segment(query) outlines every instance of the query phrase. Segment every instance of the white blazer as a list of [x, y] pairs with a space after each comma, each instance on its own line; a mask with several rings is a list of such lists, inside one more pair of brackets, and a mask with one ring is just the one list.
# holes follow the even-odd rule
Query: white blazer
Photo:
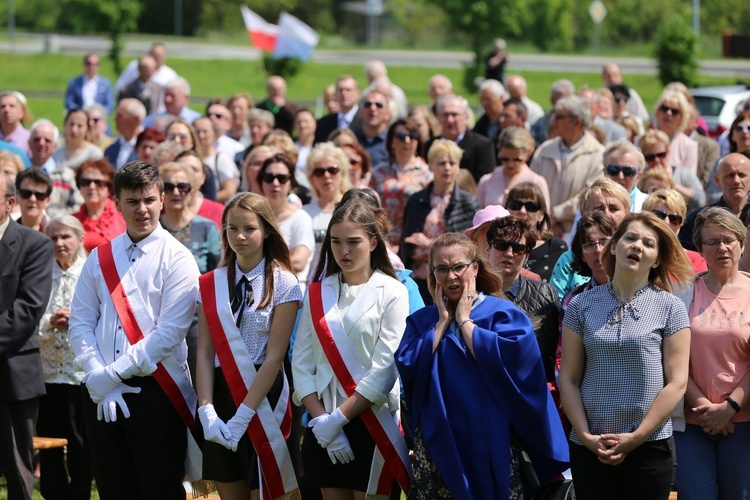
[[[376, 271], [362, 288], [342, 319], [348, 338], [367, 373], [357, 385], [356, 391], [377, 406], [386, 404], [391, 413], [398, 411], [400, 392], [397, 370], [394, 361], [394, 354], [401, 340], [409, 311], [408, 292], [402, 283], [380, 272]], [[343, 388], [336, 378], [317, 337], [311, 321], [309, 295], [303, 305], [293, 350], [292, 368], [295, 388], [293, 400], [299, 406], [303, 397], [316, 393], [327, 411], [333, 411], [348, 398]], [[338, 298], [340, 291], [339, 274], [324, 278], [320, 286], [332, 288]]]

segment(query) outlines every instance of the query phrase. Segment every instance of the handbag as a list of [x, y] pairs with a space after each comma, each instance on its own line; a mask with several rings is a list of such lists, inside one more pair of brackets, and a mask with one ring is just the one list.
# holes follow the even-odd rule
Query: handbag
[[524, 496], [526, 500], [574, 500], [576, 498], [572, 480], [563, 478], [559, 479], [554, 479], [545, 484], [541, 484], [530, 457], [521, 444], [515, 432], [511, 432], [511, 443], [519, 455], [519, 471], [524, 489]]

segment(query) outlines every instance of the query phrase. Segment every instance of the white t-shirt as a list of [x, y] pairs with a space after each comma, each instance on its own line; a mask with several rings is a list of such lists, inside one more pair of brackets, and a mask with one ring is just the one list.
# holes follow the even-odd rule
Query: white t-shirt
[[304, 268], [296, 274], [300, 282], [300, 287], [304, 293], [307, 278], [315, 249], [315, 239], [312, 228], [312, 221], [308, 213], [303, 210], [297, 210], [292, 215], [282, 222], [279, 223], [279, 228], [291, 252], [298, 246], [306, 246], [310, 251], [310, 256]]

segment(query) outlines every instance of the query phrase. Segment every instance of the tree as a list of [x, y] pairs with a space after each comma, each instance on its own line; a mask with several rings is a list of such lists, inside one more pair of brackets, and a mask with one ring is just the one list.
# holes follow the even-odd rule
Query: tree
[[690, 86], [695, 85], [698, 66], [698, 61], [696, 51], [697, 39], [691, 28], [681, 16], [673, 16], [666, 24], [660, 32], [654, 51], [654, 56], [657, 61], [660, 80], [663, 85], [678, 81]]

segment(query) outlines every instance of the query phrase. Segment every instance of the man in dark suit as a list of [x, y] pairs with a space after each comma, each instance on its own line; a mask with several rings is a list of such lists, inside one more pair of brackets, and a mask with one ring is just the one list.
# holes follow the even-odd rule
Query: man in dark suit
[[138, 159], [135, 149], [138, 134], [142, 131], [142, 124], [146, 116], [146, 109], [142, 102], [135, 98], [124, 98], [119, 103], [116, 111], [115, 118], [116, 129], [121, 136], [105, 149], [104, 156], [117, 170], [125, 164]]
[[15, 203], [16, 187], [6, 174], [0, 173], [0, 274], [2, 281], [0, 288], [0, 465], [6, 478], [9, 499], [31, 499], [34, 479], [33, 450], [33, 438], [40, 396], [45, 392], [38, 336], [38, 325], [50, 296], [52, 276], [53, 246], [50, 240], [41, 233], [22, 226], [12, 220], [9, 215]]
[[325, 142], [332, 131], [338, 128], [349, 128], [356, 132], [362, 128], [362, 122], [358, 112], [359, 109], [358, 102], [360, 95], [357, 81], [351, 75], [343, 75], [336, 80], [336, 100], [339, 104], [340, 109], [338, 113], [324, 116], [317, 120], [317, 124], [315, 136], [315, 143]]
[[468, 102], [462, 97], [452, 94], [446, 94], [437, 100], [437, 118], [441, 125], [443, 133], [443, 138], [454, 141], [464, 151], [460, 164], [460, 168], [468, 170], [472, 175], [476, 182], [484, 175], [491, 172], [495, 168], [494, 147], [489, 139], [468, 129]]
[[473, 131], [490, 139], [494, 144], [502, 128], [500, 121], [500, 117], [502, 112], [506, 95], [505, 89], [499, 81], [493, 80], [486, 80], [480, 85], [479, 92], [481, 106], [485, 112], [477, 121], [473, 129]]
[[138, 78], [131, 82], [119, 91], [117, 98], [119, 102], [126, 98], [135, 98], [142, 102], [146, 109], [146, 114], [157, 112], [162, 104], [162, 98], [163, 88], [152, 78], [157, 69], [157, 62], [151, 55], [145, 55], [138, 60]]
[[84, 58], [84, 74], [78, 76], [71, 79], [68, 84], [65, 97], [65, 107], [67, 112], [73, 109], [80, 109], [86, 106], [96, 103], [101, 104], [107, 111], [107, 113], [111, 113], [113, 109], [113, 98], [111, 84], [109, 80], [99, 75], [99, 55], [92, 53], [88, 53]]

